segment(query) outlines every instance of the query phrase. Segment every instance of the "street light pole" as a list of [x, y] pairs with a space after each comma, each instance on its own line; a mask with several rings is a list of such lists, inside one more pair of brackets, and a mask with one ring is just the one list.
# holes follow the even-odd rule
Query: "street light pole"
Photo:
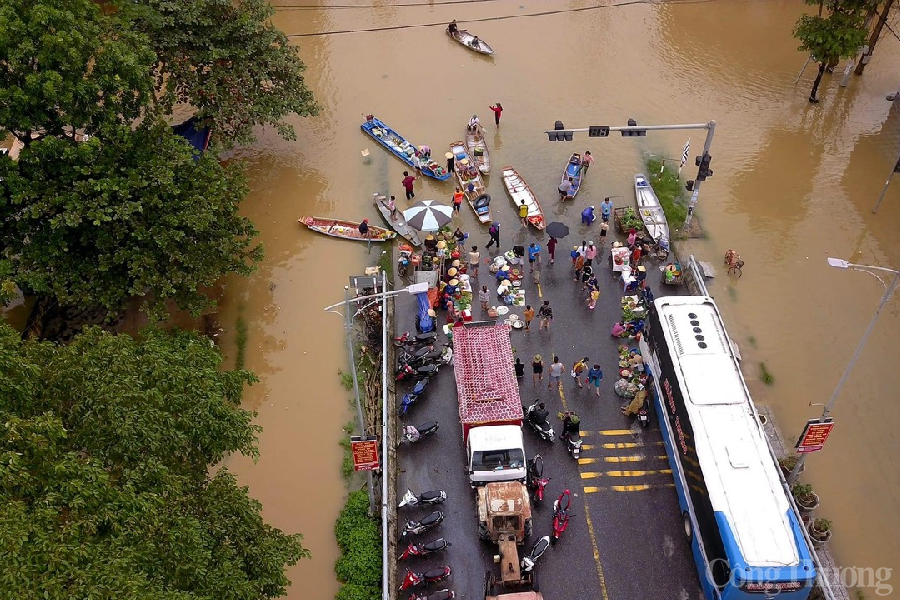
[[900, 156], [897, 160], [894, 167], [888, 177], [881, 193], [872, 211], [873, 214], [877, 213], [877, 211], [881, 203], [885, 196], [894, 174], [900, 172]]
[[[850, 373], [858, 360], [879, 317], [883, 308], [891, 298], [900, 281], [900, 270], [894, 270], [882, 267], [875, 267], [864, 265], [859, 265], [838, 259], [829, 258], [828, 262], [832, 266], [840, 268], [853, 268], [858, 270], [871, 269], [892, 272], [894, 277], [887, 286], [879, 304], [852, 357], [844, 371], [828, 402], [825, 406], [818, 422], [823, 423], [831, 412], [847, 380]], [[807, 453], [801, 453], [798, 461], [788, 477], [788, 485], [793, 484], [802, 469]]]

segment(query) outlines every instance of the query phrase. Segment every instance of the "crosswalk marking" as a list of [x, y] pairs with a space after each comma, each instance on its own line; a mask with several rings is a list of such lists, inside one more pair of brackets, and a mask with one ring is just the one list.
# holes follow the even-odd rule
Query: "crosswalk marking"
[[615, 470], [600, 472], [587, 471], [579, 473], [582, 479], [589, 479], [598, 478], [603, 476], [616, 477], [640, 477], [661, 474], [672, 474], [671, 469], [662, 469], [658, 470]]
[[583, 491], [585, 494], [605, 492], [607, 491], [622, 492], [627, 492], [644, 491], [652, 489], [674, 488], [674, 483], [668, 483], [666, 484], [649, 484], [627, 485], [616, 485], [608, 487], [588, 486], [583, 486]]

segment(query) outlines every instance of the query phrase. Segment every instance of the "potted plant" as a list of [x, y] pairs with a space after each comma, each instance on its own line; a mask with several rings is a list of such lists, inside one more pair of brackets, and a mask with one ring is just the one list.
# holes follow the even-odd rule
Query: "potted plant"
[[823, 518], [816, 518], [808, 527], [809, 534], [815, 548], [820, 549], [831, 539], [832, 533], [831, 525], [833, 524], [828, 520]]
[[[795, 454], [790, 454], [778, 459], [778, 463], [785, 478], [787, 479], [799, 461], [799, 457]], [[801, 472], [804, 470], [801, 468]]]
[[810, 484], [796, 483], [791, 487], [791, 492], [799, 509], [802, 516], [810, 516], [820, 503], [820, 500]]

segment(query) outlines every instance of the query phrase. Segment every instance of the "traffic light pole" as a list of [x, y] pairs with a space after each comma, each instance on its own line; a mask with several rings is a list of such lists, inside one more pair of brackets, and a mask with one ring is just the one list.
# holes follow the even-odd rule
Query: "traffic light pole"
[[[647, 131], [694, 130], [705, 130], [706, 132], [703, 154], [708, 154], [712, 143], [716, 122], [712, 120], [707, 123], [659, 125], [632, 125], [621, 127], [612, 126], [606, 127], [581, 128], [567, 129], [563, 127], [561, 122], [557, 121], [556, 129], [543, 132], [549, 135], [551, 141], [571, 141], [571, 133], [588, 133], [601, 129], [601, 133], [592, 137], [607, 137], [610, 132], [620, 132], [626, 137], [642, 135]], [[700, 185], [703, 179], [698, 177], [693, 183], [692, 194], [686, 219], [684, 225], [685, 227], [690, 224], [693, 214], [693, 210], [698, 200]]]

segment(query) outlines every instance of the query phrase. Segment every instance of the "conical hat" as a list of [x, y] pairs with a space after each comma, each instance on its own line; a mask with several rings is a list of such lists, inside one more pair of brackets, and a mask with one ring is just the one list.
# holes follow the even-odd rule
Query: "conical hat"
[[451, 152], [447, 152], [446, 154], [445, 152], [445, 157], [448, 159], [453, 158], [453, 154]]
[[451, 279], [449, 283], [450, 286], [458, 286], [459, 284], [459, 280], [454, 278], [455, 279]]
[[451, 267], [448, 271], [448, 275], [452, 276], [450, 277], [457, 275], [458, 271], [456, 268]]

